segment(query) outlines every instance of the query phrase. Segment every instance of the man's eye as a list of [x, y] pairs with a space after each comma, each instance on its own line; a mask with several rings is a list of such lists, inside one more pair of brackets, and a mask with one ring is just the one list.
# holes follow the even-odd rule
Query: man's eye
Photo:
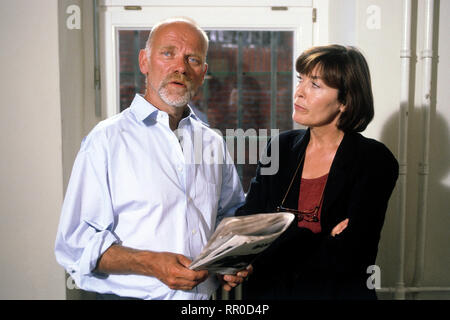
[[168, 57], [171, 56], [171, 52], [169, 51], [163, 51], [162, 54], [163, 55]]
[[189, 57], [188, 59], [189, 63], [196, 64], [200, 64], [200, 60], [197, 58], [193, 57]]
[[312, 81], [312, 86], [315, 88], [320, 88], [320, 87], [317, 83], [313, 82]]

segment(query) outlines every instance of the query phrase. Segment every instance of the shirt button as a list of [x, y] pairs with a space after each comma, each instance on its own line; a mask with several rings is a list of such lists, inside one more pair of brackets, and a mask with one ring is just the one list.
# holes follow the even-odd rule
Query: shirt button
[[182, 166], [178, 166], [178, 171], [182, 172], [183, 170]]
[[197, 231], [194, 229], [193, 231], [192, 229], [192, 234], [195, 235]]

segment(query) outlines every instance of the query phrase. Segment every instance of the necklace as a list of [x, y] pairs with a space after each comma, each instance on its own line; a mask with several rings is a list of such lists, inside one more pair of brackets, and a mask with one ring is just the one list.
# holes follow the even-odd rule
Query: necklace
[[328, 172], [324, 186], [322, 190], [319, 202], [313, 209], [305, 211], [301, 211], [299, 210], [286, 208], [283, 206], [288, 194], [297, 175], [299, 169], [305, 158], [306, 149], [301, 158], [293, 176], [286, 192], [284, 196], [280, 206], [276, 207], [278, 212], [290, 212], [296, 214], [298, 218], [298, 222], [304, 220], [310, 222], [319, 222], [319, 218], [318, 216], [319, 210], [322, 205], [323, 201], [324, 191], [326, 187], [329, 175]]

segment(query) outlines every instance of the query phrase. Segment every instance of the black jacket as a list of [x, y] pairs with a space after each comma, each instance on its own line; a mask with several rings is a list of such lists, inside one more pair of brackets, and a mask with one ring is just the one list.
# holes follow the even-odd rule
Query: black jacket
[[[398, 177], [398, 163], [390, 151], [382, 143], [364, 137], [358, 133], [346, 133], [337, 151], [331, 167], [325, 189], [320, 221], [322, 232], [314, 235], [309, 229], [297, 227], [297, 218], [282, 236], [270, 247], [254, 261], [254, 273], [244, 287], [244, 298], [299, 299], [367, 299], [376, 298], [374, 290], [369, 290], [366, 282], [370, 275], [366, 272], [368, 267], [375, 264], [380, 236], [389, 199]], [[282, 133], [268, 144], [267, 155], [271, 158], [275, 143], [279, 143], [279, 171], [273, 175], [260, 175], [263, 165], [259, 163], [256, 175], [252, 180], [245, 204], [237, 211], [236, 215], [275, 212], [282, 200], [310, 138], [309, 130], [293, 130]], [[302, 167], [301, 166], [284, 204], [288, 208], [297, 209]], [[348, 217], [348, 227], [339, 235], [335, 237], [330, 236], [332, 228]]]

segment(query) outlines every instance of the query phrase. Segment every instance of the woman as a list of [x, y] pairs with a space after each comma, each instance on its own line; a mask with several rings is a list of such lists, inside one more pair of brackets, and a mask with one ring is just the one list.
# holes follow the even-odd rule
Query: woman
[[374, 117], [373, 100], [368, 65], [361, 53], [355, 48], [334, 45], [310, 48], [295, 61], [299, 81], [295, 92], [293, 119], [296, 123], [306, 126], [308, 130], [294, 130], [282, 133], [268, 144], [267, 151], [268, 155], [279, 150], [279, 171], [273, 175], [261, 175], [262, 163], [258, 167], [256, 176], [252, 181], [244, 206], [238, 210], [237, 216], [263, 212], [287, 211], [297, 214], [294, 222], [282, 236], [253, 263], [254, 272], [244, 287], [245, 298], [298, 299], [376, 299], [375, 291], [369, 281], [368, 267], [375, 264], [379, 240], [387, 206], [398, 176], [398, 163], [392, 154], [382, 143], [364, 137], [360, 134]]

